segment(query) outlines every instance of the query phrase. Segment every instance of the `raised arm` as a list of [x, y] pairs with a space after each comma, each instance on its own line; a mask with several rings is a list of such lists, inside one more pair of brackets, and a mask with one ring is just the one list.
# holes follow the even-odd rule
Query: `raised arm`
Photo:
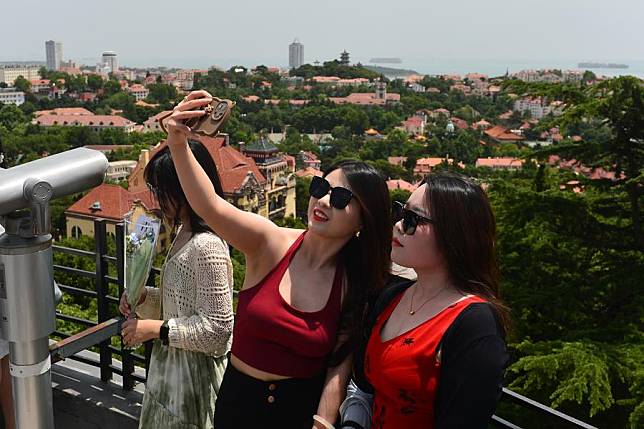
[[268, 238], [280, 235], [280, 228], [267, 219], [255, 214], [240, 210], [216, 194], [210, 180], [186, 143], [191, 130], [182, 122], [187, 119], [202, 116], [206, 113], [200, 109], [210, 103], [212, 96], [205, 91], [194, 91], [187, 96], [174, 110], [166, 123], [169, 134], [167, 140], [181, 185], [190, 205], [199, 216], [223, 239], [247, 255], [257, 254], [263, 250], [267, 244]]

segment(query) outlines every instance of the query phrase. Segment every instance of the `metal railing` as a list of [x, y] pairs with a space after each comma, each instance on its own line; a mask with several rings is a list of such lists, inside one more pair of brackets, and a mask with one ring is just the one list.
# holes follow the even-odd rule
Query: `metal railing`
[[[83, 296], [97, 300], [98, 320], [91, 320], [64, 314], [57, 310], [55, 315], [58, 320], [74, 323], [88, 328], [82, 334], [72, 335], [56, 330], [53, 336], [65, 339], [73, 337], [75, 342], [84, 341], [87, 346], [98, 346], [98, 360], [76, 355], [65, 356], [60, 350], [69, 344], [61, 341], [53, 354], [54, 362], [64, 357], [100, 368], [100, 379], [105, 382], [111, 380], [114, 372], [122, 377], [124, 390], [132, 390], [136, 382], [145, 382], [145, 378], [135, 373], [134, 368], [136, 364], [142, 365], [147, 371], [152, 347], [150, 342], [144, 344], [145, 352], [143, 356], [123, 347], [113, 347], [109, 337], [120, 334], [120, 313], [110, 310], [110, 303], [118, 307], [119, 300], [124, 288], [123, 260], [124, 256], [124, 224], [120, 223], [115, 225], [116, 249], [116, 256], [108, 255], [106, 221], [98, 218], [94, 223], [95, 251], [87, 251], [58, 246], [53, 246], [53, 252], [94, 259], [96, 268], [94, 272], [54, 264], [54, 271], [94, 280], [95, 291], [58, 283], [62, 293], [74, 296]], [[158, 268], [151, 269], [146, 285], [154, 286], [156, 277], [161, 274]], [[92, 342], [98, 330], [111, 335], [97, 344]], [[118, 296], [109, 295], [109, 284], [118, 285]], [[118, 356], [122, 363], [121, 368], [113, 365], [113, 356]], [[110, 263], [116, 270], [116, 277], [108, 275]]]
[[[68, 285], [58, 284], [62, 292], [71, 295], [88, 297], [97, 300], [98, 320], [94, 321], [56, 312], [57, 319], [86, 326], [86, 330], [73, 336], [58, 330], [54, 332], [54, 336], [64, 338], [54, 348], [52, 352], [53, 362], [67, 357], [99, 368], [101, 380], [105, 382], [111, 380], [113, 374], [119, 374], [122, 378], [122, 387], [126, 390], [132, 390], [137, 382], [145, 382], [145, 377], [134, 373], [135, 364], [141, 364], [146, 370], [146, 377], [152, 346], [150, 341], [145, 344], [145, 354], [141, 355], [122, 347], [115, 347], [110, 344], [110, 338], [120, 334], [120, 315], [110, 309], [110, 304], [115, 304], [114, 308], [118, 308], [119, 298], [123, 292], [124, 280], [123, 264], [124, 252], [124, 225], [120, 223], [116, 225], [116, 256], [108, 255], [106, 220], [99, 219], [94, 221], [95, 241], [95, 251], [86, 251], [58, 246], [54, 246], [54, 252], [95, 259], [96, 266], [95, 272], [69, 267], [54, 265], [54, 271], [94, 279], [95, 290], [88, 290]], [[553, 420], [558, 427], [595, 429], [597, 428], [503, 387], [501, 401], [511, 403], [519, 407], [523, 411], [531, 411]], [[498, 428], [521, 429], [521, 427], [495, 414], [490, 425]], [[98, 345], [99, 360], [96, 360], [74, 354], [73, 350], [80, 350]], [[160, 269], [152, 268], [146, 284], [154, 287], [156, 278], [160, 274]], [[109, 295], [109, 284], [118, 285], [118, 296]], [[114, 366], [112, 359], [116, 354], [122, 361], [121, 368]], [[116, 277], [108, 275], [110, 263], [116, 267]], [[72, 351], [66, 351], [67, 344], [65, 338], [75, 343]]]

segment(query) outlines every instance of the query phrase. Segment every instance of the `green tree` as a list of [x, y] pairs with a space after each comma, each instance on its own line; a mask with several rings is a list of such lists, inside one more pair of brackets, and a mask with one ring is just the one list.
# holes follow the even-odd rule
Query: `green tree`
[[31, 87], [31, 82], [26, 79], [22, 76], [20, 74], [15, 80], [13, 85], [18, 91], [27, 92], [29, 91]]
[[[584, 420], [590, 420], [600, 427], [626, 427], [630, 418], [633, 429], [642, 418], [644, 394], [641, 375], [644, 367], [640, 311], [644, 306], [644, 296], [638, 292], [644, 273], [644, 253], [636, 248], [629, 226], [623, 219], [628, 216], [624, 193], [610, 188], [603, 190], [591, 188], [581, 195], [559, 191], [558, 186], [537, 192], [531, 189], [531, 180], [487, 180], [493, 184], [488, 191], [497, 218], [498, 232], [497, 244], [503, 280], [502, 295], [513, 311], [514, 325], [510, 340], [517, 360], [510, 366], [509, 379], [511, 388]], [[527, 427], [536, 427], [533, 422], [518, 420]], [[616, 200], [619, 207], [608, 209]]]
[[110, 96], [116, 94], [121, 91], [121, 86], [118, 80], [114, 79], [111, 79], [104, 83], [103, 87], [105, 91], [106, 95]]
[[177, 88], [172, 85], [165, 84], [161, 83], [156, 83], [147, 86], [149, 91], [148, 100], [155, 103], [166, 103], [175, 101], [178, 96]]
[[575, 90], [557, 87], [550, 88], [547, 93], [559, 95], [561, 99], [567, 99], [569, 104], [559, 122], [565, 127], [570, 127], [582, 122], [594, 123], [598, 127], [605, 127], [610, 131], [609, 138], [593, 141], [571, 142], [538, 152], [542, 156], [557, 154], [566, 159], [575, 159], [588, 167], [599, 168], [614, 174], [614, 181], [594, 181], [589, 184], [608, 185], [624, 189], [629, 199], [633, 235], [639, 243], [640, 248], [644, 250], [644, 232], [642, 231], [641, 206], [644, 193], [644, 91], [642, 83], [638, 78], [626, 76], [608, 80], [588, 88]]
[[405, 204], [411, 195], [411, 192], [403, 189], [394, 189], [390, 191], [390, 196], [392, 201], [397, 201]]
[[0, 107], [0, 125], [5, 127], [8, 130], [12, 130], [18, 126], [25, 123], [27, 119], [26, 115], [23, 112], [19, 107], [12, 104], [8, 104]]
[[92, 74], [87, 76], [87, 85], [89, 89], [93, 91], [97, 91], [102, 88], [103, 88], [104, 84], [104, 80], [98, 75], [94, 75]]

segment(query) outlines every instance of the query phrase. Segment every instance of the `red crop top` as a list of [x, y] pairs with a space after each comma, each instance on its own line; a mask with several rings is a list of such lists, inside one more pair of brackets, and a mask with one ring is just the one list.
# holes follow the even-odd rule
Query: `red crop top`
[[319, 374], [325, 367], [327, 358], [334, 349], [341, 310], [342, 268], [337, 266], [331, 292], [326, 305], [322, 310], [314, 312], [304, 312], [294, 308], [286, 302], [279, 292], [279, 285], [290, 263], [303, 241], [306, 231], [298, 238], [275, 268], [261, 281], [255, 286], [239, 292], [236, 321], [234, 327], [232, 352], [237, 358], [259, 370], [287, 377], [308, 378]]

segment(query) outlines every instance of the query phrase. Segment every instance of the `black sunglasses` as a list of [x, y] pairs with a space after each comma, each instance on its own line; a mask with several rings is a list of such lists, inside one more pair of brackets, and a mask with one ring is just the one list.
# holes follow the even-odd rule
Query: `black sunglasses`
[[342, 187], [331, 187], [330, 183], [325, 179], [318, 176], [314, 176], [309, 187], [309, 192], [312, 197], [319, 199], [330, 193], [330, 202], [333, 207], [340, 210], [345, 208], [350, 202], [353, 197], [352, 191]]
[[428, 217], [424, 217], [406, 208], [405, 205], [398, 201], [394, 201], [392, 207], [392, 218], [394, 224], [402, 219], [402, 225], [403, 233], [407, 235], [412, 235], [415, 233], [417, 226], [421, 223], [433, 223], [433, 219]]

